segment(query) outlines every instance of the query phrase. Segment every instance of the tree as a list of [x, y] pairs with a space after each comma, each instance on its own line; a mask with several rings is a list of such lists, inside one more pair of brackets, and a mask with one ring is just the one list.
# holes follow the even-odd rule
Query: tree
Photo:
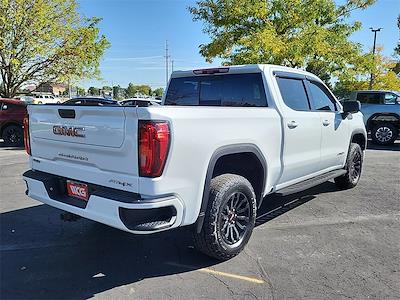
[[0, 96], [7, 97], [13, 97], [17, 91], [22, 85], [58, 81], [64, 82], [76, 79], [98, 77], [100, 60], [109, 44], [106, 38], [100, 34], [97, 26], [100, 21], [99, 17], [84, 18], [78, 13], [76, 0], [0, 0]]
[[126, 90], [126, 95], [128, 98], [132, 98], [137, 96], [140, 95], [151, 95], [151, 87], [147, 85], [134, 85], [133, 83], [129, 83], [129, 84]]
[[164, 91], [164, 89], [162, 88], [158, 88], [154, 90], [153, 93], [154, 94], [156, 95], [154, 96], [161, 97], [163, 95]]
[[354, 9], [364, 9], [377, 0], [348, 0], [342, 5], [337, 5], [334, 0], [312, 0], [308, 1], [290, 0], [201, 0], [196, 2], [195, 6], [188, 8], [194, 20], [204, 22], [204, 32], [210, 36], [211, 43], [200, 45], [200, 52], [210, 63], [216, 57], [222, 58], [225, 64], [271, 63], [293, 67], [305, 68], [326, 80], [345, 71], [348, 65], [354, 64], [361, 52], [361, 46], [349, 40], [350, 35], [361, 28], [361, 22], [347, 23], [346, 20]]
[[120, 100], [124, 99], [125, 95], [125, 89], [120, 87], [119, 85], [117, 86], [113, 86], [113, 95], [114, 99]]
[[88, 94], [92, 96], [100, 96], [100, 89], [95, 87], [90, 87], [88, 90]]
[[84, 96], [86, 94], [86, 90], [84, 88], [80, 87], [76, 87], [76, 89], [77, 95], [82, 96]]
[[338, 78], [339, 79], [335, 86], [334, 93], [341, 97], [348, 96], [352, 91], [359, 90], [367, 90], [369, 86], [370, 73], [372, 69], [374, 79], [372, 88], [378, 90], [400, 90], [400, 79], [393, 70], [397, 62], [391, 58], [386, 57], [382, 55], [382, 47], [378, 47], [374, 59], [372, 54], [365, 54], [361, 60], [362, 61], [357, 68], [349, 67], [346, 73], [341, 74]]

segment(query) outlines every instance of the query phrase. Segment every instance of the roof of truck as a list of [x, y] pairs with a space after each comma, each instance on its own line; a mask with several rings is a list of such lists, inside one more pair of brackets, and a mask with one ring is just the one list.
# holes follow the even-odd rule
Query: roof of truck
[[171, 78], [175, 78], [193, 76], [200, 75], [198, 76], [211, 75], [211, 74], [194, 74], [199, 71], [214, 70], [219, 70], [217, 69], [225, 70], [224, 72], [212, 74], [214, 75], [230, 74], [251, 73], [256, 73], [270, 70], [288, 72], [295, 73], [303, 75], [312, 77], [318, 79], [317, 76], [301, 69], [297, 69], [278, 65], [266, 64], [250, 64], [248, 65], [241, 65], [221, 66], [206, 68], [195, 69], [187, 70], [180, 70], [172, 72]]

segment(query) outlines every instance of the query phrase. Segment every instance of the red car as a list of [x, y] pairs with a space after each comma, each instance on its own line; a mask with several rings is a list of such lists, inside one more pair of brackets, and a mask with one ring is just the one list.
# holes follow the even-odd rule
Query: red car
[[26, 105], [23, 101], [12, 99], [4, 99], [0, 98], [0, 136], [4, 141], [5, 144], [11, 146], [23, 146], [23, 120], [27, 113]]

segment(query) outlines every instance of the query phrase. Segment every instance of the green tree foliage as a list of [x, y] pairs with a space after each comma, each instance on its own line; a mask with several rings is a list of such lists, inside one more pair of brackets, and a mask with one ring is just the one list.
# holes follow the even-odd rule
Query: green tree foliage
[[342, 97], [347, 96], [353, 91], [358, 90], [368, 90], [369, 88], [370, 74], [372, 69], [374, 79], [372, 89], [383, 90], [395, 90], [400, 91], [400, 78], [395, 74], [394, 68], [397, 62], [392, 59], [382, 55], [382, 48], [378, 46], [377, 52], [374, 59], [371, 54], [367, 54], [360, 60], [364, 63], [360, 63], [358, 68], [354, 68], [350, 67], [347, 72], [342, 74], [338, 77], [339, 81], [335, 84], [335, 94]]
[[164, 89], [162, 88], [158, 88], [154, 90], [153, 93], [155, 96], [160, 97], [163, 95], [164, 91]]
[[114, 99], [121, 100], [125, 98], [125, 89], [120, 87], [119, 85], [117, 86], [113, 86], [113, 95]]
[[88, 94], [92, 96], [100, 96], [100, 89], [95, 87], [90, 87], [88, 90]]
[[86, 95], [86, 90], [84, 88], [80, 87], [76, 87], [76, 89], [77, 95], [82, 96]]
[[76, 0], [0, 0], [0, 95], [4, 97], [13, 97], [21, 85], [33, 83], [37, 84], [45, 82], [60, 81], [94, 77], [98, 77], [100, 60], [109, 44], [106, 38], [100, 34], [97, 26], [100, 21], [100, 18], [84, 18], [78, 13]]
[[343, 5], [337, 5], [334, 0], [201, 0], [196, 2], [195, 6], [189, 8], [194, 20], [204, 22], [204, 32], [210, 36], [211, 43], [200, 45], [200, 52], [209, 62], [218, 57], [223, 59], [225, 64], [269, 63], [304, 68], [327, 80], [333, 75], [339, 74], [346, 70], [348, 65], [354, 65], [361, 54], [361, 46], [349, 40], [350, 35], [361, 28], [360, 22], [348, 23], [347, 19], [355, 9], [365, 9], [377, 0], [346, 0]]
[[151, 87], [147, 85], [134, 85], [133, 83], [129, 83], [129, 84], [126, 90], [126, 97], [131, 98], [141, 95], [151, 95]]

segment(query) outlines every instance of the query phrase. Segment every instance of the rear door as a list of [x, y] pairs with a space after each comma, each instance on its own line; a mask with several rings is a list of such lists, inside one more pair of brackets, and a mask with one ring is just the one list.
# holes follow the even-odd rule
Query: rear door
[[319, 171], [320, 159], [321, 130], [320, 117], [319, 113], [311, 110], [311, 107], [306, 90], [305, 83], [305, 77], [297, 74], [276, 72], [276, 78], [282, 99], [282, 115], [284, 136], [283, 155], [283, 172], [279, 184], [289, 184], [299, 180], [303, 177]]

